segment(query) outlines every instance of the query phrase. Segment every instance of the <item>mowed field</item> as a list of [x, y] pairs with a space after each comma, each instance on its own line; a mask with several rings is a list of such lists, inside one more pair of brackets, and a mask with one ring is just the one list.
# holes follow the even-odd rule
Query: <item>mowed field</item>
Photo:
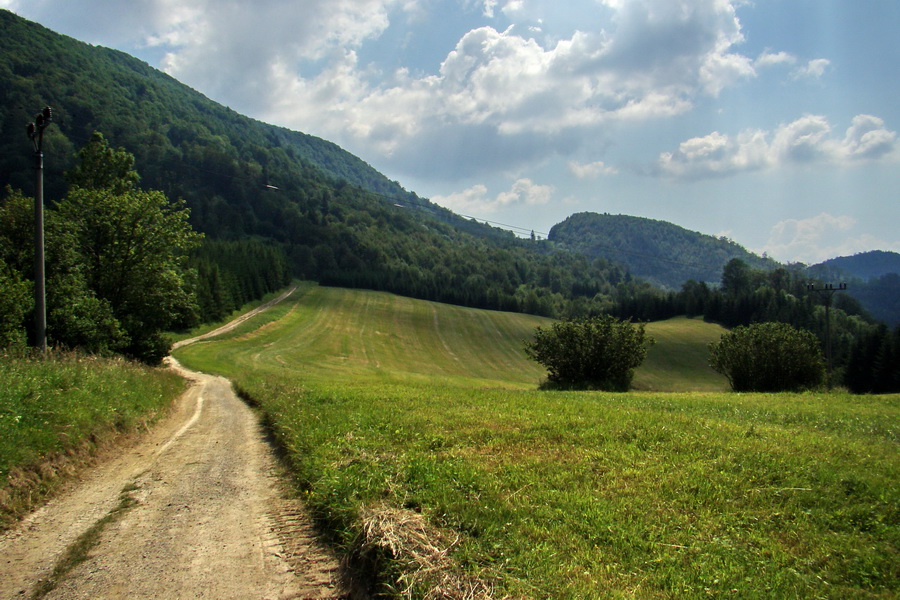
[[186, 366], [228, 375], [248, 398], [258, 404], [285, 448], [308, 505], [339, 546], [352, 553], [389, 545], [395, 589], [459, 589], [457, 597], [564, 598], [895, 598], [900, 592], [900, 454], [898, 450], [900, 396], [856, 397], [844, 394], [732, 394], [706, 364], [706, 347], [722, 330], [698, 320], [676, 319], [647, 326], [658, 342], [634, 380], [637, 391], [622, 394], [537, 391], [544, 370], [525, 358], [521, 345], [545, 319], [436, 304], [380, 293], [309, 286], [220, 339], [186, 347], [175, 354]]
[[[248, 344], [215, 345], [204, 354], [221, 356], [224, 363], [242, 361], [264, 370], [270, 367], [300, 368], [306, 377], [340, 378], [349, 376], [434, 382], [444, 378], [470, 385], [500, 385], [533, 389], [545, 377], [545, 369], [526, 357], [522, 347], [538, 326], [549, 326], [551, 319], [522, 314], [488, 311], [417, 300], [386, 293], [315, 287], [304, 293], [302, 302], [284, 304], [227, 337], [250, 341]], [[637, 390], [679, 391], [725, 391], [728, 382], [708, 366], [708, 344], [717, 340], [724, 330], [719, 326], [696, 319], [677, 318], [647, 325], [647, 332], [656, 340], [644, 364], [637, 370], [634, 385]], [[251, 342], [277, 326], [277, 339], [258, 344]], [[259, 322], [268, 323], [259, 330]]]

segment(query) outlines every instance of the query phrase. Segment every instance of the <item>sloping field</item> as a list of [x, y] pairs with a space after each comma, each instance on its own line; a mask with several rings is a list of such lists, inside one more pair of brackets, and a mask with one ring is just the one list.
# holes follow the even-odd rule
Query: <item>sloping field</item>
[[[525, 359], [520, 344], [542, 320], [525, 316], [450, 307], [378, 293], [307, 287], [290, 300], [252, 319], [219, 341], [203, 342], [178, 351], [178, 359], [193, 368], [225, 374], [261, 408], [288, 455], [307, 504], [341, 549], [355, 556], [380, 555], [386, 590], [416, 598], [762, 598], [897, 598], [900, 590], [900, 395], [857, 397], [841, 394], [736, 394], [720, 392], [668, 393], [639, 391], [624, 394], [537, 391], [542, 370]], [[676, 319], [647, 327], [660, 340], [635, 382], [644, 388], [691, 386], [685, 373], [703, 373], [705, 343], [716, 336], [716, 328], [698, 321]]]
[[720, 326], [695, 319], [679, 317], [664, 321], [651, 323], [646, 326], [647, 333], [657, 341], [650, 349], [643, 365], [637, 369], [633, 387], [639, 390], [658, 391], [725, 391], [729, 388], [726, 378], [712, 370], [708, 363], [709, 351], [708, 347], [710, 343], [718, 341], [725, 329]]
[[[431, 381], [443, 378], [467, 384], [535, 388], [545, 375], [544, 368], [526, 357], [522, 347], [539, 325], [549, 325], [549, 319], [527, 315], [474, 309], [406, 298], [387, 293], [320, 287], [309, 288], [300, 302], [279, 307], [276, 313], [261, 317], [271, 324], [243, 334], [247, 344], [221, 351], [223, 360], [233, 362], [232, 351], [263, 369], [268, 365], [302, 369], [306, 376], [314, 375], [331, 378], [368, 376], [379, 378]], [[635, 389], [661, 391], [721, 391], [727, 388], [726, 380], [709, 368], [707, 344], [719, 338], [723, 328], [697, 319], [678, 318], [647, 325], [647, 332], [657, 340], [635, 378]], [[277, 314], [279, 323], [270, 322]]]

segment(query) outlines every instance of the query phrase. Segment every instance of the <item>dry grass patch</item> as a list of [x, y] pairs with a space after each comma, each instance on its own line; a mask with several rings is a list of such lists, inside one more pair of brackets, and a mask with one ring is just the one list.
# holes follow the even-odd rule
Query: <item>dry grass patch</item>
[[460, 543], [460, 536], [456, 533], [431, 526], [423, 515], [412, 510], [396, 508], [385, 504], [377, 504], [363, 509], [361, 517], [363, 536], [360, 553], [364, 556], [386, 557], [394, 567], [399, 567], [401, 574], [397, 577], [398, 591], [403, 598], [427, 600], [487, 600], [495, 598], [493, 584], [488, 580], [462, 574], [452, 556], [454, 548]]

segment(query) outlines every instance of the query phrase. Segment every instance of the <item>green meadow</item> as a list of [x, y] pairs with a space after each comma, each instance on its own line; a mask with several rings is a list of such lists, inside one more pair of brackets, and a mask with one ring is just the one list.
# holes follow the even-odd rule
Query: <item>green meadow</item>
[[526, 359], [521, 345], [544, 320], [525, 315], [467, 309], [380, 293], [311, 286], [221, 338], [184, 347], [175, 354], [188, 367], [226, 375], [261, 411], [283, 445], [302, 492], [319, 523], [346, 552], [364, 555], [373, 547], [381, 547], [383, 591], [420, 597], [607, 598], [896, 598], [900, 589], [900, 454], [898, 450], [900, 396], [853, 396], [841, 393], [733, 394], [706, 364], [706, 345], [723, 331], [699, 320], [678, 319], [648, 325], [648, 332], [658, 340], [635, 379], [636, 390], [625, 394], [537, 391], [543, 370]]

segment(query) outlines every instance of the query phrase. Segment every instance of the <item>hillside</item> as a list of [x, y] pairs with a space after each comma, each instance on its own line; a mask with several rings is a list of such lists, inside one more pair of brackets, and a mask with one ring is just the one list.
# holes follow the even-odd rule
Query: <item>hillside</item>
[[[862, 400], [839, 393], [790, 394], [549, 392], [536, 390], [535, 370], [526, 368], [517, 339], [529, 331], [531, 317], [422, 302], [387, 294], [318, 287], [250, 321], [228, 337], [178, 350], [178, 359], [193, 368], [225, 375], [263, 411], [312, 512], [347, 555], [375, 557], [406, 585], [413, 581], [423, 597], [441, 590], [487, 590], [467, 597], [595, 598], [599, 589], [609, 597], [686, 598], [727, 597], [737, 588], [747, 598], [889, 597], [897, 588], [895, 518], [899, 461], [893, 431], [899, 413], [895, 396], [872, 396]], [[676, 319], [659, 347], [690, 355], [669, 342], [704, 322]]]
[[73, 165], [75, 151], [86, 143], [94, 130], [100, 130], [112, 144], [132, 153], [144, 188], [161, 190], [171, 198], [183, 197], [191, 211], [191, 224], [212, 239], [237, 240], [251, 238], [279, 245], [289, 258], [293, 275], [338, 285], [388, 290], [406, 295], [471, 306], [552, 315], [603, 309], [627, 284], [624, 270], [607, 262], [589, 259], [462, 218], [402, 189], [362, 161], [329, 142], [250, 119], [212, 101], [170, 77], [121, 52], [81, 43], [0, 9], [0, 190], [7, 185], [30, 192], [33, 188], [30, 145], [25, 136], [25, 126], [43, 106], [52, 106], [55, 117], [45, 136], [45, 196], [50, 206], [67, 192], [63, 173]]
[[888, 274], [900, 274], [900, 253], [876, 250], [856, 254], [851, 256], [837, 257], [809, 267], [808, 271], [818, 277], [834, 279], [854, 279], [869, 280], [881, 277]]
[[900, 254], [895, 252], [871, 251], [844, 257], [838, 257], [810, 267], [806, 270], [811, 276], [827, 281], [848, 283], [847, 294], [859, 302], [862, 307], [874, 318], [892, 327], [900, 326]]
[[[280, 148], [287, 156], [313, 166], [334, 177], [387, 196], [406, 199], [406, 192], [360, 159], [325, 140], [252, 120], [216, 103], [143, 62], [122, 52], [83, 43], [54, 32], [0, 9], [0, 28], [2, 32], [0, 62], [0, 104], [4, 109], [0, 126], [5, 135], [1, 139], [5, 167], [15, 155], [22, 162], [29, 157], [23, 136], [15, 135], [42, 105], [53, 105], [54, 120], [63, 135], [50, 135], [46, 176], [49, 189], [61, 189], [60, 172], [70, 164], [73, 145], [87, 140], [95, 129], [103, 132], [117, 144], [125, 146], [144, 165], [162, 162], [168, 168], [177, 168], [172, 159], [192, 149], [208, 167], [225, 166], [227, 178], [268, 183], [266, 175], [277, 178], [277, 173], [260, 172], [258, 148]], [[29, 174], [21, 169], [3, 168], [0, 172], [0, 184], [21, 187]], [[255, 169], [238, 174], [233, 168], [240, 158], [256, 159]], [[144, 171], [145, 183], [160, 188], [160, 174]]]
[[[279, 306], [229, 335], [243, 339], [257, 338], [257, 344], [242, 344], [239, 357], [229, 344], [210, 344], [208, 350], [190, 350], [204, 354], [213, 362], [246, 363], [262, 366], [276, 364], [292, 369], [292, 365], [303, 365], [303, 372], [309, 377], [344, 380], [374, 377], [384, 382], [406, 381], [534, 389], [546, 373], [540, 365], [526, 358], [522, 343], [532, 337], [535, 327], [549, 323], [545, 318], [505, 312], [489, 311], [418, 300], [384, 293], [307, 285], [289, 305]], [[657, 340], [643, 365], [635, 372], [634, 388], [647, 391], [723, 391], [727, 386], [725, 380], [708, 366], [708, 343], [717, 340], [723, 330], [720, 326], [697, 319], [678, 318], [646, 325], [648, 334]], [[270, 327], [260, 328], [261, 320], [281, 319]]]
[[688, 280], [718, 284], [724, 266], [730, 259], [739, 258], [753, 268], [775, 268], [777, 263], [751, 253], [733, 241], [691, 231], [668, 222], [632, 216], [591, 213], [577, 213], [551, 228], [549, 239], [570, 249], [623, 265], [633, 274], [666, 287], [677, 289]]
[[[94, 129], [102, 132], [114, 143], [135, 154], [146, 187], [181, 194], [198, 205], [201, 197], [221, 194], [226, 201], [247, 200], [248, 190], [261, 191], [268, 183], [288, 193], [307, 177], [331, 184], [352, 185], [380, 195], [384, 200], [416, 207], [447, 220], [466, 221], [400, 187], [359, 158], [326, 140], [257, 121], [216, 103], [146, 63], [121, 52], [84, 43], [59, 34], [0, 9], [0, 109], [0, 187], [30, 188], [30, 155], [21, 130], [37, 110], [46, 105], [52, 106], [58, 131], [48, 130], [45, 171], [46, 187], [50, 198], [64, 193], [62, 174], [72, 163], [74, 150], [89, 139]], [[237, 222], [216, 223], [197, 218], [198, 227], [207, 232], [218, 228], [223, 233], [240, 233]], [[488, 234], [494, 230], [481, 225], [480, 233]]]

